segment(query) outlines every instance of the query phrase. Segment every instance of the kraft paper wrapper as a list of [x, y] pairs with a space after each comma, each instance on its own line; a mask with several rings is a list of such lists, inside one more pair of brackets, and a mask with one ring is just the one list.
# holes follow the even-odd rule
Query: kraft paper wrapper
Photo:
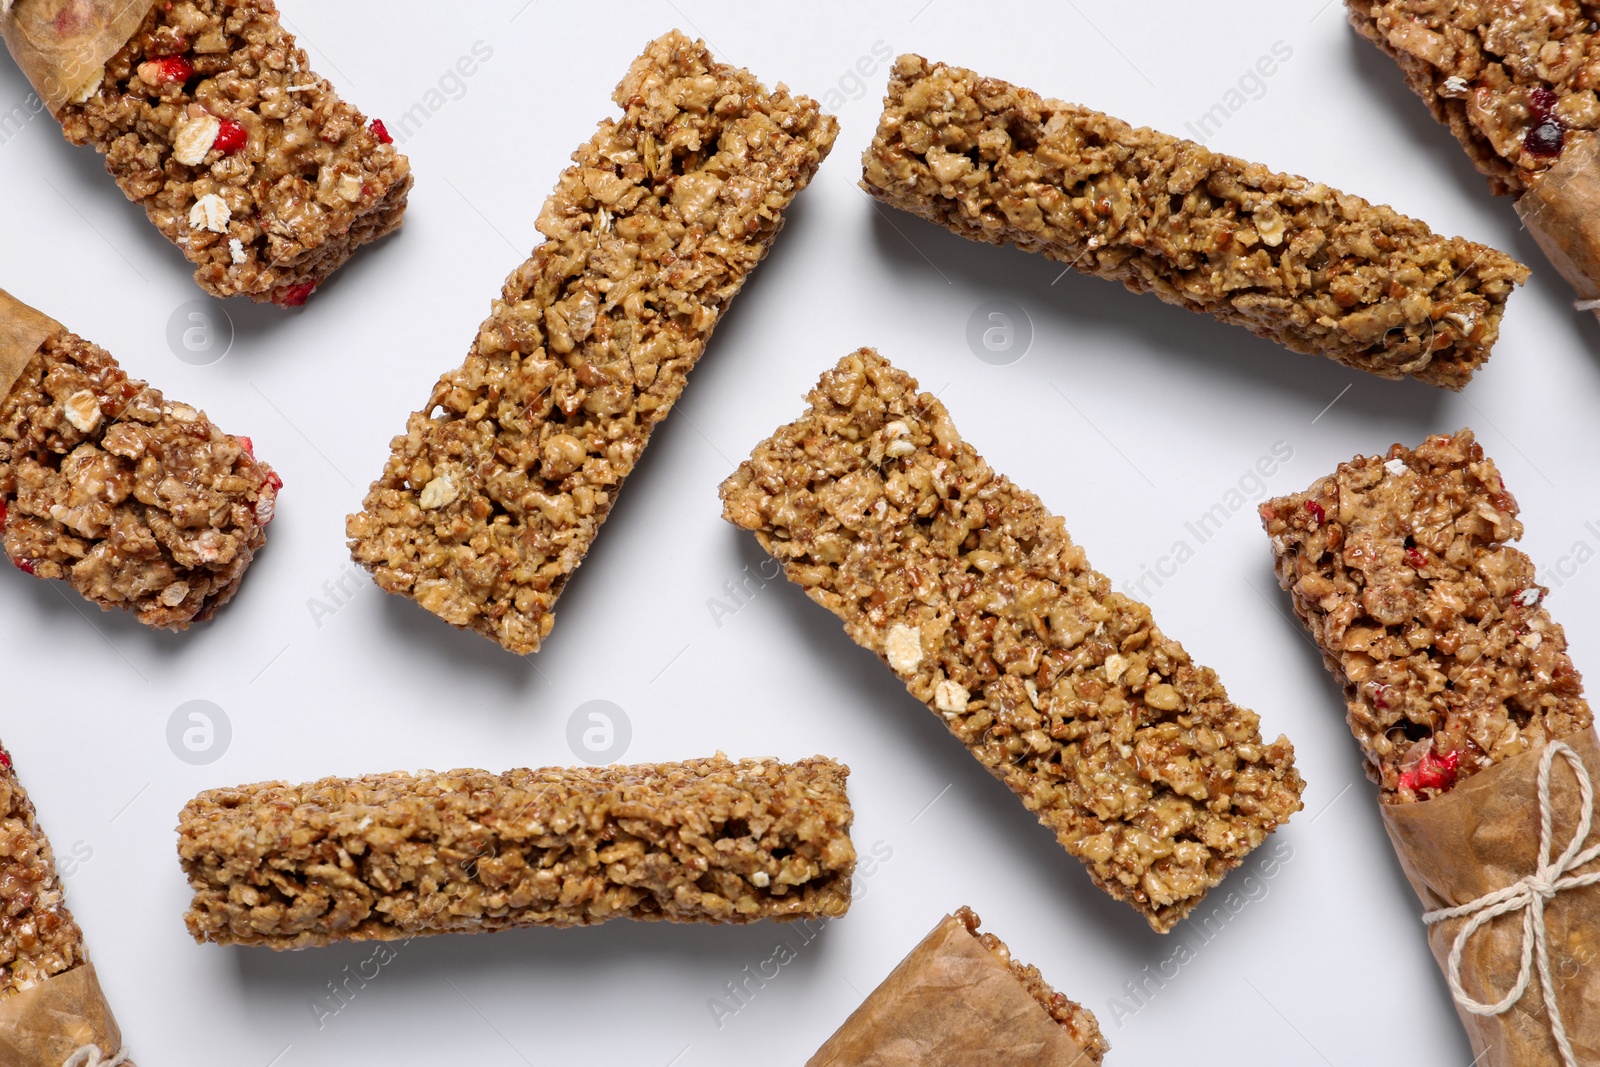
[[807, 1063], [807, 1067], [965, 1067], [975, 1064], [1026, 1064], [1035, 1067], [1090, 1067], [1093, 1060], [959, 920], [948, 916], [896, 968]]
[[8, 1067], [60, 1067], [78, 1049], [90, 1044], [97, 1046], [107, 1061], [122, 1049], [121, 1034], [98, 983], [93, 965], [86, 963], [0, 1002], [0, 1063]]
[[1524, 224], [1558, 272], [1571, 284], [1581, 301], [1600, 298], [1600, 138], [1586, 134], [1569, 143], [1560, 160], [1517, 200], [1515, 207]]
[[[1427, 911], [1462, 905], [1524, 879], [1538, 868], [1540, 834], [1538, 788], [1539, 748], [1468, 778], [1435, 800], [1383, 807], [1383, 820], [1407, 876]], [[1561, 892], [1547, 903], [1545, 913], [1552, 976], [1567, 1033], [1580, 1064], [1600, 1064], [1600, 884]], [[1478, 1016], [1458, 1009], [1478, 1060], [1477, 1067], [1562, 1067], [1543, 1005], [1543, 993], [1536, 970], [1523, 999], [1501, 1016]], [[1475, 1000], [1493, 1004], [1514, 988], [1521, 961], [1522, 912], [1499, 917], [1476, 933], [1462, 954], [1462, 986]], [[1581, 805], [1576, 779], [1566, 759], [1558, 756], [1551, 767], [1552, 859], [1561, 856], [1576, 829]], [[1579, 755], [1600, 792], [1600, 744], [1593, 730], [1562, 740]], [[1443, 971], [1455, 936], [1467, 919], [1454, 919], [1429, 927], [1429, 944]]]
[[0, 34], [20, 68], [51, 113], [58, 116], [67, 104], [79, 101], [98, 86], [106, 63], [129, 42], [154, 4], [154, 0], [0, 0]]
[[4, 400], [44, 342], [65, 329], [59, 323], [16, 299], [0, 288], [0, 402]]

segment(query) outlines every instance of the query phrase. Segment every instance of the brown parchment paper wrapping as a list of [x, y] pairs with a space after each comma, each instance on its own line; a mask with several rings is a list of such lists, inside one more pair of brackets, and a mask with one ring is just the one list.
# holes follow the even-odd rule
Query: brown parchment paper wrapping
[[1030, 1065], [1034, 1067], [1089, 1067], [1093, 1060], [958, 919], [948, 915], [891, 973], [807, 1063], [806, 1067], [967, 1067], [979, 1063]]
[[58, 117], [67, 104], [82, 101], [99, 86], [106, 62], [128, 43], [153, 5], [155, 0], [0, 0], [0, 36], [43, 103]]
[[1555, 269], [1571, 284], [1581, 301], [1600, 299], [1600, 138], [1586, 133], [1568, 145], [1560, 160], [1517, 200], [1515, 207], [1521, 219]]
[[[1542, 746], [1466, 779], [1442, 796], [1420, 803], [1383, 806], [1383, 820], [1407, 876], [1427, 911], [1463, 905], [1526, 878], [1538, 868], [1540, 847], [1538, 774]], [[1600, 1064], [1600, 884], [1561, 892], [1545, 905], [1552, 977], [1566, 1031], [1581, 1064]], [[1457, 1008], [1478, 1058], [1476, 1067], [1561, 1067], [1536, 971], [1524, 998], [1501, 1016], [1478, 1016]], [[1493, 1004], [1514, 988], [1521, 961], [1522, 912], [1499, 917], [1476, 933], [1462, 954], [1462, 986], [1475, 1000]], [[1566, 759], [1558, 756], [1551, 767], [1552, 859], [1560, 856], [1576, 831], [1581, 806], [1575, 775]], [[1469, 920], [1462, 918], [1436, 924], [1428, 930], [1429, 945], [1443, 971], [1458, 930]], [[1563, 739], [1579, 756], [1600, 789], [1600, 747], [1593, 730]]]
[[0, 402], [4, 400], [45, 341], [65, 329], [58, 322], [16, 299], [0, 288]]
[[60, 1067], [79, 1048], [93, 1044], [99, 1048], [103, 1059], [109, 1060], [122, 1049], [121, 1034], [101, 990], [92, 963], [86, 963], [31, 988], [0, 1001], [0, 1063], [8, 1067]]

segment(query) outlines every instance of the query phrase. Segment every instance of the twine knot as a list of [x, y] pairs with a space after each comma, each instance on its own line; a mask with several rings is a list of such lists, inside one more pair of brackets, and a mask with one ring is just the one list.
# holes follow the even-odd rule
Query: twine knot
[[[1600, 882], [1600, 869], [1579, 876], [1570, 873], [1600, 857], [1600, 844], [1584, 849], [1594, 818], [1594, 790], [1591, 778], [1577, 753], [1563, 742], [1548, 744], [1541, 757], [1538, 784], [1541, 829], [1538, 867], [1533, 873], [1515, 883], [1460, 906], [1428, 912], [1422, 918], [1429, 926], [1454, 918], [1468, 918], [1454, 939], [1448, 959], [1447, 979], [1456, 1003], [1468, 1013], [1489, 1016], [1504, 1014], [1527, 993], [1536, 962], [1551, 1033], [1565, 1067], [1579, 1067], [1559, 1009], [1550, 972], [1548, 934], [1544, 918], [1545, 904], [1561, 893]], [[1511, 991], [1493, 1004], [1475, 1000], [1463, 987], [1460, 974], [1462, 953], [1474, 934], [1497, 918], [1521, 910], [1523, 922], [1519, 976]], [[1553, 818], [1550, 779], [1553, 762], [1558, 754], [1570, 764], [1581, 796], [1579, 825], [1559, 858], [1551, 860]]]
[[104, 1057], [98, 1045], [90, 1044], [76, 1049], [63, 1063], [62, 1067], [121, 1067], [129, 1062], [127, 1051], [119, 1051], [109, 1058]]

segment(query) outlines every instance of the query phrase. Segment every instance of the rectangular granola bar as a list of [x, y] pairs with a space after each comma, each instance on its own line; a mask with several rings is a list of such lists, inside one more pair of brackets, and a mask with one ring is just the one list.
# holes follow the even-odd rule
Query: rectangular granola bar
[[1567, 651], [1563, 629], [1549, 617], [1531, 559], [1509, 544], [1523, 534], [1516, 502], [1469, 429], [1429, 438], [1413, 451], [1395, 444], [1385, 456], [1357, 456], [1305, 492], [1272, 500], [1259, 509], [1272, 545], [1278, 578], [1318, 645], [1329, 670], [1344, 686], [1349, 722], [1366, 756], [1366, 768], [1386, 803], [1407, 803], [1439, 796], [1461, 780], [1534, 748], [1588, 729], [1594, 719]]
[[391, 939], [446, 932], [486, 932], [516, 927], [589, 925], [616, 918], [727, 923], [842, 915], [848, 908], [855, 853], [849, 837], [852, 814], [844, 786], [849, 769], [821, 756], [786, 765], [773, 760], [732, 761], [721, 757], [656, 765], [531, 770], [394, 773], [293, 785], [278, 781], [204, 792], [189, 803], [179, 817], [179, 854], [195, 895], [185, 920], [195, 940], [290, 949], [342, 940]]
[[842, 359], [809, 395], [809, 411], [761, 444], [721, 488], [725, 519], [750, 531], [810, 598], [839, 616], [852, 640], [880, 656], [988, 770], [1008, 785], [1106, 892], [1133, 905], [1158, 931], [1167, 931], [1300, 804], [1302, 785], [1287, 738], [1263, 744], [1256, 714], [1229, 701], [1217, 677], [1154, 626], [1149, 608], [1114, 591], [1039, 499], [994, 472], [958, 434], [943, 404], [869, 348]]
[[454, 626], [475, 630], [519, 655], [536, 651], [553, 626], [553, 605], [587, 552], [657, 424], [677, 401], [718, 320], [777, 236], [785, 209], [810, 180], [837, 136], [837, 122], [807, 98], [764, 89], [749, 72], [714, 62], [706, 48], [675, 31], [650, 44], [613, 94], [625, 116], [609, 121], [576, 154], [538, 218], [546, 241], [509, 278], [461, 368], [442, 376], [422, 410], [411, 415], [380, 477], [347, 527], [353, 556], [387, 592], [406, 595]]
[[1321, 354], [1386, 378], [1413, 377], [1458, 390], [1490, 355], [1507, 297], [1528, 275], [1527, 268], [1499, 251], [1459, 238], [1437, 236], [1423, 223], [1327, 186], [1209, 150], [1202, 146], [964, 70], [906, 54], [896, 61], [878, 133], [864, 157], [863, 188], [883, 202], [929, 219], [973, 240], [1016, 245], [1191, 310], [1205, 312], [1302, 353]]
[[[197, 408], [165, 399], [161, 392], [126, 374], [109, 352], [59, 327], [44, 342], [0, 401], [0, 532], [7, 558], [19, 569], [42, 578], [63, 580], [104, 609], [126, 608], [145, 624], [177, 631], [209, 618], [235, 594], [249, 564], [263, 545], [282, 479], [253, 455], [250, 439], [223, 433]], [[0, 289], [0, 329], [15, 309], [37, 316]]]
[[905, 958], [809, 1061], [806, 1067], [959, 1067], [994, 1060], [1001, 1051], [1018, 1054], [1015, 1062], [1045, 1067], [1079, 1067], [1100, 1064], [1109, 1047], [1092, 1012], [1052, 989], [1037, 968], [1014, 959], [1008, 947], [992, 933], [979, 933], [980, 918], [965, 906], [946, 918]]
[[[371, 122], [337, 95], [330, 83], [310, 70], [307, 54], [280, 22], [273, 0], [180, 0], [154, 3], [135, 34], [105, 65], [103, 77], [88, 98], [65, 106], [57, 113], [69, 142], [94, 146], [126, 196], [142, 206], [153, 223], [196, 266], [195, 281], [216, 297], [240, 295], [288, 306], [297, 306], [360, 247], [398, 228], [412, 183], [408, 160], [397, 152], [381, 122]], [[18, 8], [42, 0], [17, 0]]]

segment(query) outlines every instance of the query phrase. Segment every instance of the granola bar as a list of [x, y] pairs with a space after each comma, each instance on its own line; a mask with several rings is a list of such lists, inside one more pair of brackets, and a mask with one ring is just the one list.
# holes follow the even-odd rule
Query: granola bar
[[83, 964], [87, 959], [82, 933], [67, 907], [49, 840], [38, 824], [35, 808], [16, 775], [10, 755], [0, 748], [0, 1002]]
[[10, 755], [0, 746], [0, 1062], [10, 1067], [54, 1067], [59, 1064], [116, 1064], [134, 1067], [122, 1045], [121, 1033], [86, 952], [82, 932], [66, 906], [50, 842], [38, 824], [35, 808], [15, 772]]
[[1391, 56], [1437, 120], [1449, 127], [1497, 194], [1519, 194], [1536, 183], [1560, 159], [1569, 139], [1600, 128], [1600, 49], [1590, 53], [1597, 31], [1594, 6], [1571, 0], [1551, 0], [1536, 5], [1460, 0], [1424, 4], [1346, 0], [1350, 21], [1359, 33]]
[[133, 37], [106, 64], [98, 87], [83, 101], [66, 105], [57, 113], [69, 142], [94, 146], [124, 193], [144, 208], [151, 221], [196, 267], [195, 279], [208, 293], [296, 306], [360, 247], [398, 228], [412, 183], [409, 165], [381, 123], [368, 120], [310, 68], [306, 53], [280, 22], [273, 0], [181, 0], [153, 4]]
[[1052, 989], [1034, 966], [1022, 964], [994, 934], [979, 932], [980, 918], [966, 906], [944, 919], [871, 994], [808, 1063], [806, 1067], [943, 1067], [985, 1062], [1024, 1062], [1042, 1067], [1076, 1067], [1100, 1064], [1109, 1047], [1092, 1012]]
[[919, 215], [973, 240], [1016, 245], [1194, 311], [1206, 312], [1299, 352], [1323, 355], [1386, 378], [1411, 377], [1459, 390], [1491, 353], [1505, 302], [1529, 270], [1505, 254], [1470, 241], [1436, 235], [1423, 223], [1327, 186], [1212, 151], [1202, 146], [966, 71], [905, 54], [896, 61], [878, 133], [864, 157], [863, 188], [885, 203]]
[[[224, 433], [196, 408], [165, 399], [161, 392], [127, 375], [107, 351], [59, 327], [46, 339], [0, 402], [0, 530], [6, 555], [17, 568], [42, 578], [62, 580], [104, 609], [124, 608], [146, 625], [179, 631], [208, 618], [234, 595], [254, 555], [263, 545], [282, 481], [271, 468], [254, 457], [250, 440]], [[0, 290], [0, 323], [20, 304]]]
[[765, 89], [746, 71], [714, 62], [706, 48], [674, 31], [654, 42], [633, 65], [612, 98], [626, 110], [579, 150], [538, 218], [546, 241], [510, 276], [462, 367], [442, 377], [422, 410], [411, 415], [379, 479], [347, 526], [353, 556], [387, 592], [406, 595], [453, 625], [477, 631], [519, 655], [536, 651], [553, 626], [553, 605], [585, 555], [655, 427], [677, 401], [720, 316], [774, 241], [789, 203], [811, 178], [837, 136], [837, 122], [810, 99]]
[[1508, 544], [1523, 535], [1516, 502], [1469, 429], [1450, 436], [1431, 436], [1413, 451], [1395, 444], [1385, 456], [1357, 456], [1306, 492], [1271, 500], [1259, 509], [1272, 544], [1278, 577], [1345, 692], [1349, 722], [1366, 756], [1366, 769], [1388, 804], [1422, 801], [1449, 791], [1457, 782], [1551, 741], [1586, 731], [1594, 721], [1560, 626], [1551, 619], [1530, 558]]
[[1168, 930], [1275, 828], [1301, 807], [1302, 782], [1287, 738], [1263, 744], [1256, 714], [1229, 701], [1219, 680], [1153, 625], [1149, 608], [1114, 591], [1039, 499], [994, 472], [958, 434], [942, 404], [869, 348], [845, 357], [810, 393], [808, 413], [761, 444], [721, 488], [725, 519], [751, 532], [810, 598], [839, 616], [852, 640], [879, 655], [987, 769], [1010, 787], [1112, 896], [1132, 904], [1159, 932]]
[[381, 774], [296, 785], [273, 782], [202, 792], [179, 816], [179, 854], [195, 895], [185, 920], [195, 940], [290, 949], [342, 940], [397, 939], [432, 933], [492, 931], [516, 927], [589, 925], [615, 918], [726, 923], [841, 915], [848, 909], [855, 854], [848, 835], [852, 814], [844, 787], [848, 769], [821, 756], [786, 765], [773, 760], [732, 761], [721, 757], [657, 765], [513, 770], [501, 775], [472, 770]]

